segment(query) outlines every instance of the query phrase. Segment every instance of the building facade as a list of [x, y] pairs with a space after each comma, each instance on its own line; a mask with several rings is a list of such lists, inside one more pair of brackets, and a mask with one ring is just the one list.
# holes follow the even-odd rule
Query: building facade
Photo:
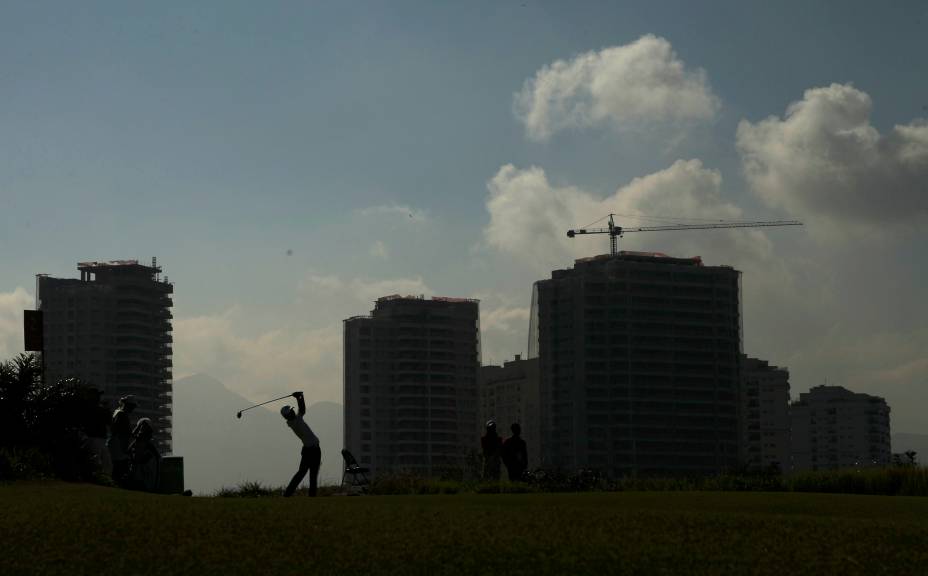
[[839, 386], [817, 386], [802, 394], [791, 406], [791, 447], [792, 467], [794, 471], [876, 467], [888, 465], [891, 459], [890, 409], [883, 398], [861, 393], [855, 393]]
[[390, 296], [378, 299], [370, 315], [344, 320], [344, 444], [362, 465], [370, 467], [374, 474], [382, 472], [408, 472], [428, 476], [439, 476], [447, 471], [462, 470], [479, 446], [477, 432], [477, 374], [480, 361], [479, 304], [477, 300], [439, 297], [425, 298]]
[[774, 366], [763, 360], [742, 356], [741, 369], [741, 399], [742, 445], [741, 462], [750, 471], [765, 471], [777, 470], [781, 472], [788, 472], [790, 468], [790, 457], [789, 374], [788, 370]]
[[491, 419], [496, 420], [499, 434], [504, 437], [509, 436], [512, 423], [519, 423], [522, 429], [521, 434], [527, 445], [529, 470], [541, 465], [541, 434], [538, 359], [523, 359], [517, 354], [514, 360], [505, 362], [502, 366], [480, 366], [478, 380], [479, 411], [478, 416], [478, 434], [483, 434], [486, 421]]
[[704, 266], [699, 258], [672, 258], [662, 254], [625, 252], [577, 260], [572, 269], [553, 271], [551, 279], [535, 282], [529, 346], [539, 359], [543, 438], [542, 457], [544, 465], [567, 470], [594, 468], [614, 477], [629, 474], [691, 475], [713, 474], [738, 466], [739, 356], [741, 349], [740, 310], [740, 273], [728, 266]]
[[80, 279], [64, 279], [37, 275], [37, 308], [43, 312], [44, 360], [47, 380], [53, 381], [74, 376], [103, 391], [103, 399], [113, 408], [120, 397], [133, 394], [138, 406], [132, 416], [150, 418], [156, 431], [155, 439], [163, 455], [172, 452], [172, 338], [171, 315], [173, 285], [160, 277], [161, 269], [154, 259], [151, 266], [141, 265], [135, 260], [79, 263]]

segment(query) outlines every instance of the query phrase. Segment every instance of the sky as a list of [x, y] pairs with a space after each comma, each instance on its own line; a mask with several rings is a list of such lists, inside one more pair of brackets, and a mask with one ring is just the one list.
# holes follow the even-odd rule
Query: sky
[[33, 306], [35, 273], [75, 278], [77, 261], [157, 258], [174, 287], [174, 375], [209, 374], [240, 395], [256, 401], [303, 389], [309, 401], [342, 401], [342, 319], [368, 313], [377, 297], [396, 293], [480, 298], [483, 362], [498, 363], [526, 350], [531, 283], [609, 247], [606, 236], [567, 238], [565, 232], [615, 213], [619, 225], [751, 219], [800, 219], [804, 227], [628, 234], [619, 247], [703, 258], [707, 265], [729, 264], [742, 271], [744, 351], [790, 370], [793, 397], [824, 382], [882, 396], [891, 404], [893, 432], [928, 433], [928, 321], [925, 223], [928, 219], [928, 6], [923, 2], [508, 2], [88, 2], [4, 2], [0, 28], [0, 358], [22, 351], [22, 310]]

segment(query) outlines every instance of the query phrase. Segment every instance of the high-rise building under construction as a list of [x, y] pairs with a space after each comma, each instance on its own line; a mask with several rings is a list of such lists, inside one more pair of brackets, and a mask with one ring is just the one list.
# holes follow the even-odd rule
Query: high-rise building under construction
[[477, 404], [477, 372], [480, 364], [479, 305], [477, 300], [439, 297], [432, 298], [389, 296], [378, 299], [370, 315], [350, 318], [344, 321], [344, 444], [362, 464], [373, 472], [407, 472], [430, 476], [465, 468], [468, 455], [480, 447], [476, 424]]
[[171, 315], [173, 285], [160, 277], [161, 269], [154, 260], [149, 267], [134, 260], [78, 263], [81, 279], [66, 279], [37, 275], [37, 308], [43, 312], [45, 370], [48, 381], [77, 377], [103, 392], [103, 399], [113, 406], [121, 396], [134, 395], [137, 406], [133, 416], [150, 418], [155, 428], [155, 438], [163, 455], [171, 452], [172, 432], [172, 340]]
[[543, 465], [571, 471], [590, 467], [612, 476], [631, 474], [690, 475], [714, 474], [736, 466], [739, 458], [738, 375], [741, 346], [740, 301], [740, 272], [728, 266], [704, 266], [700, 258], [673, 258], [662, 254], [624, 252], [576, 260], [574, 268], [554, 271], [551, 278], [534, 283], [528, 355], [540, 358]]

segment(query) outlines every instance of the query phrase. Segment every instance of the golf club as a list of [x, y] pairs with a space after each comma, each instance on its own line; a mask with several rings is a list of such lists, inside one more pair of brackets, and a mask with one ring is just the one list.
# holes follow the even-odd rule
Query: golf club
[[244, 409], [236, 414], [237, 418], [241, 418], [243, 412], [257, 407], [287, 398], [292, 397], [292, 394], [287, 394], [287, 395], [267, 401], [262, 403], [256, 404]]

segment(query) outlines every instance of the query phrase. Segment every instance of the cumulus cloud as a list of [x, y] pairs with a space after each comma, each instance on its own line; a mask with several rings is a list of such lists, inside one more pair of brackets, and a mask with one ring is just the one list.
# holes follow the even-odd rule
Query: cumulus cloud
[[[519, 169], [511, 165], [504, 165], [487, 185], [490, 193], [486, 206], [491, 219], [484, 232], [485, 243], [498, 250], [517, 257], [540, 272], [571, 264], [574, 258], [602, 253], [608, 248], [608, 236], [579, 236], [568, 240], [566, 231], [594, 221], [610, 213], [616, 213], [617, 224], [629, 227], [636, 224], [651, 223], [648, 219], [657, 215], [698, 220], [728, 220], [742, 218], [742, 210], [721, 197], [721, 176], [717, 170], [705, 168], [699, 160], [679, 160], [666, 169], [635, 179], [604, 198], [571, 186], [557, 187], [549, 182], [542, 168]], [[671, 250], [680, 255], [700, 255], [700, 251], [728, 254], [736, 252], [753, 258], [764, 257], [769, 251], [769, 243], [764, 234], [755, 230], [685, 233], [655, 233], [645, 239], [643, 234], [629, 234], [620, 240], [620, 247], [633, 250]], [[602, 221], [596, 227], [607, 225]]]
[[341, 387], [341, 361], [342, 337], [340, 323], [317, 329], [276, 329], [252, 335], [243, 327], [245, 313], [240, 307], [232, 307], [219, 314], [174, 319], [174, 365], [175, 379], [195, 373], [206, 373], [220, 380], [229, 388], [253, 400], [257, 400], [291, 390], [303, 389], [313, 401], [342, 401]]
[[421, 278], [402, 278], [371, 280], [357, 278], [347, 279], [334, 275], [313, 274], [306, 277], [298, 288], [291, 321], [282, 323], [271, 330], [254, 330], [253, 321], [260, 313], [240, 306], [233, 306], [217, 314], [178, 318], [174, 322], [174, 367], [175, 379], [195, 373], [206, 373], [222, 381], [228, 388], [249, 398], [257, 400], [288, 390], [301, 389], [312, 395], [312, 401], [342, 401], [342, 321], [347, 317], [369, 313], [376, 298], [393, 294], [427, 294], [432, 292]]
[[921, 122], [895, 126], [888, 134], [881, 135], [870, 122], [872, 103], [868, 94], [849, 85], [833, 84], [829, 86], [807, 90], [801, 100], [790, 104], [783, 118], [771, 117], [756, 123], [742, 120], [737, 130], [737, 146], [742, 158], [745, 175], [753, 191], [770, 206], [782, 209], [794, 216], [814, 218], [825, 224], [902, 222], [928, 215], [928, 123]]
[[23, 351], [23, 310], [34, 308], [34, 297], [21, 287], [17, 287], [13, 292], [0, 292], [0, 361], [9, 359]]
[[541, 68], [515, 96], [515, 113], [525, 125], [527, 135], [534, 140], [545, 140], [557, 131], [611, 124], [614, 128], [655, 123], [686, 123], [712, 119], [719, 107], [719, 100], [712, 91], [703, 69], [687, 69], [666, 39], [652, 35], [647, 35], [629, 44], [585, 53], [568, 60], [558, 60]]

